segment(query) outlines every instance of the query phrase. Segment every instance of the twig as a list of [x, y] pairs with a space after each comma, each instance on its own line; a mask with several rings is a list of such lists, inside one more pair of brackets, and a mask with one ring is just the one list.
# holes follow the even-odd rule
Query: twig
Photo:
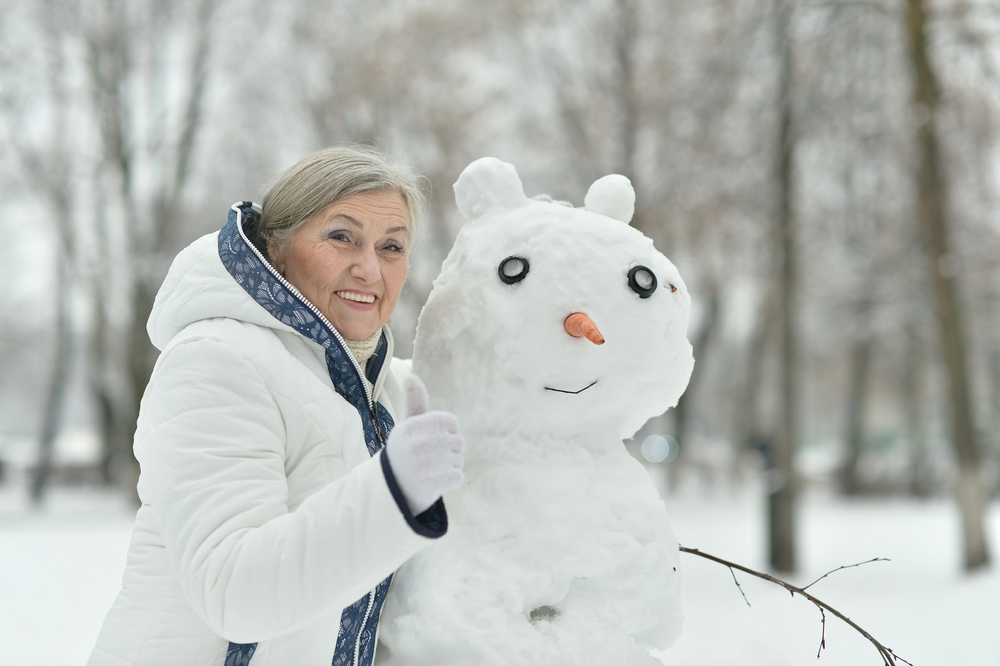
[[731, 566], [729, 569], [735, 583], [748, 607], [752, 606], [751, 605], [746, 596], [737, 578], [734, 571]]
[[826, 646], [825, 639], [825, 626], [826, 622], [825, 611], [821, 606], [819, 609], [821, 613], [821, 639], [819, 648], [817, 654], [817, 659], [819, 659], [823, 650]]
[[[798, 587], [775, 577], [703, 552], [694, 548], [689, 548], [681, 546], [680, 551], [701, 557], [718, 563], [728, 567], [731, 572], [735, 569], [778, 585], [789, 591], [793, 598], [797, 593], [811, 602], [821, 611], [822, 621], [822, 636], [818, 658], [825, 646], [825, 610], [829, 612], [840, 619], [858, 632], [875, 646], [885, 666], [894, 666], [898, 662], [913, 666], [913, 664], [905, 659], [896, 655], [893, 651], [882, 644], [873, 637], [869, 633], [836, 609], [807, 592], [804, 588]], [[835, 569], [816, 580], [810, 586], [814, 584], [831, 573], [839, 569]], [[858, 564], [845, 566], [840, 569], [854, 567], [867, 562], [863, 562]], [[876, 558], [869, 562], [878, 561], [883, 558]]]
[[887, 558], [879, 558], [877, 557], [870, 560], [850, 565], [841, 566], [826, 573], [808, 585], [802, 587], [802, 590], [806, 590], [828, 576], [838, 571], [845, 569], [862, 566], [862, 565], [872, 563], [886, 561], [884, 562], [892, 561]]

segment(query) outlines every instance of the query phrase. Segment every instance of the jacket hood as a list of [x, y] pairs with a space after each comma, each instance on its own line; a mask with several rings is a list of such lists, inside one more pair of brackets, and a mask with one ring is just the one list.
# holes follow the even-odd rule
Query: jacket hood
[[292, 327], [277, 318], [261, 305], [239, 282], [223, 262], [221, 248], [224, 243], [227, 248], [226, 256], [231, 267], [244, 273], [257, 272], [256, 281], [263, 288], [267, 282], [264, 273], [271, 277], [272, 287], [281, 285], [268, 272], [239, 231], [238, 227], [247, 210], [254, 212], [248, 201], [233, 206], [229, 213], [229, 219], [223, 230], [200, 237], [176, 256], [156, 297], [147, 325], [147, 331], [154, 346], [162, 351], [173, 338], [190, 324], [207, 318], [225, 317], [283, 331], [294, 331]]
[[[151, 342], [162, 351], [177, 334], [190, 324], [203, 319], [223, 317], [281, 331], [295, 332], [317, 344], [325, 350], [326, 361], [335, 390], [362, 412], [373, 410], [389, 365], [393, 350], [393, 340], [388, 327], [384, 326], [376, 350], [363, 369], [349, 352], [343, 338], [317, 308], [270, 266], [260, 249], [248, 239], [247, 230], [253, 235], [260, 218], [259, 208], [245, 200], [231, 206], [227, 223], [220, 231], [198, 239], [176, 257], [156, 297], [147, 327]], [[380, 445], [375, 437], [368, 441], [375, 451]], [[386, 412], [386, 434], [391, 428], [391, 420]], [[375, 390], [370, 390], [363, 377], [367, 377]]]

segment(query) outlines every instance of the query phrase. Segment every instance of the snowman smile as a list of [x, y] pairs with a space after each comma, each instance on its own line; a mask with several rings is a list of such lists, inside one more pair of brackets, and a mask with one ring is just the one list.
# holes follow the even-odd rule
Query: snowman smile
[[567, 390], [549, 387], [544, 387], [546, 390], [563, 393], [570, 394], [579, 394], [595, 385], [598, 381], [596, 380], [588, 385], [576, 391]]

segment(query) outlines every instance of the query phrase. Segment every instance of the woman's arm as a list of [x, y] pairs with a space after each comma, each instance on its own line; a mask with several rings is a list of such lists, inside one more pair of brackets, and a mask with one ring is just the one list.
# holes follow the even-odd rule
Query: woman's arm
[[235, 346], [203, 337], [165, 350], [144, 397], [135, 451], [141, 465], [140, 496], [156, 513], [167, 551], [189, 603], [214, 631], [234, 642], [255, 642], [291, 632], [328, 611], [337, 611], [361, 597], [431, 540], [409, 527], [389, 489], [377, 455], [304, 500], [293, 512], [288, 512], [285, 470], [285, 425], [271, 388]]

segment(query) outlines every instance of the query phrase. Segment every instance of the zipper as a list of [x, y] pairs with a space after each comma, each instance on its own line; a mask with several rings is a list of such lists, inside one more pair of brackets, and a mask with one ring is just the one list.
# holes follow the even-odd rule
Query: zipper
[[353, 666], [359, 666], [360, 652], [360, 645], [364, 631], [370, 618], [375, 596], [376, 589], [369, 592], [368, 595], [368, 602], [365, 615], [362, 623], [361, 623], [355, 645]]
[[366, 397], [368, 406], [374, 418], [376, 431], [380, 441], [385, 444], [378, 425], [377, 414], [372, 394], [369, 390], [365, 376], [360, 365], [349, 350], [344, 339], [320, 311], [278, 272], [262, 254], [258, 248], [247, 238], [242, 226], [243, 212], [237, 203], [231, 207], [238, 212], [237, 226], [238, 232], [245, 243], [261, 261], [265, 268], [303, 304], [307, 307], [340, 343], [342, 348], [350, 359], [357, 373]]
[[[362, 629], [359, 633], [355, 648], [355, 654], [353, 666], [359, 666], [360, 652], [360, 642], [363, 631], [371, 615], [372, 606], [374, 602], [374, 597], [379, 587], [377, 587], [369, 593], [369, 602], [364, 621], [361, 625]], [[379, 620], [376, 624], [375, 633], [373, 640], [372, 651], [373, 664], [375, 653], [377, 649], [380, 624], [380, 617], [381, 613], [384, 608], [384, 603], [379, 610]], [[394, 576], [389, 580], [389, 585], [386, 591], [387, 596], [394, 580]]]
[[377, 412], [374, 408], [372, 411], [372, 418], [375, 431], [379, 443], [383, 448], [386, 443], [386, 439], [382, 432], [381, 426], [380, 426], [378, 418]]
[[[380, 621], [381, 613], [384, 609], [385, 605], [384, 603], [379, 609], [379, 616], [377, 624], [376, 622], [375, 635], [372, 650], [373, 664], [377, 650], [380, 628]], [[386, 592], [386, 598], [388, 598], [388, 594], [396, 577], [393, 575], [389, 582]]]

